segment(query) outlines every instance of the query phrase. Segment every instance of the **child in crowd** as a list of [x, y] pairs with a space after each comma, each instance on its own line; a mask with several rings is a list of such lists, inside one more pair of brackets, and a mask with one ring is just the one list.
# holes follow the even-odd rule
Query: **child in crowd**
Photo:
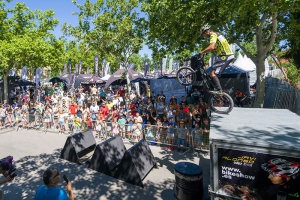
[[204, 118], [200, 128], [203, 134], [202, 140], [203, 142], [203, 149], [208, 150], [209, 150], [209, 141], [210, 125], [209, 118]]
[[[166, 123], [167, 125], [167, 133], [168, 143], [172, 145], [174, 144], [175, 130], [175, 122], [173, 117], [170, 117], [168, 122]], [[172, 149], [173, 150], [174, 150], [174, 146], [168, 146], [168, 150]]]
[[72, 134], [74, 130], [74, 121], [73, 114], [72, 116], [69, 112], [67, 119], [68, 126], [69, 134]]
[[181, 149], [181, 147], [185, 147], [184, 148], [186, 147], [186, 142], [188, 133], [188, 129], [185, 128], [184, 126], [185, 126], [184, 122], [180, 122], [180, 126], [177, 130], [178, 137], [177, 140], [178, 149], [176, 150], [180, 151]]
[[157, 129], [156, 133], [156, 137], [158, 142], [162, 142], [166, 143], [165, 138], [160, 138], [164, 136], [162, 132], [163, 132], [163, 128], [162, 127], [163, 125], [160, 119], [161, 118], [156, 118], [156, 131]]
[[82, 122], [81, 118], [78, 117], [78, 115], [75, 115], [74, 118], [74, 124], [75, 132], [79, 132], [80, 131], [81, 123]]
[[132, 130], [133, 120], [131, 115], [127, 115], [126, 118], [127, 133], [127, 137], [130, 139], [132, 139], [133, 134], [132, 136]]
[[126, 120], [124, 115], [121, 115], [118, 120], [118, 122], [121, 133], [122, 138], [125, 139], [126, 135], [125, 134], [125, 128]]
[[51, 114], [48, 108], [45, 112], [44, 116], [44, 120], [46, 128], [49, 129], [51, 128], [51, 120], [52, 122], [51, 118]]
[[102, 136], [103, 134], [104, 139], [106, 139], [108, 135], [107, 130], [107, 125], [105, 121], [103, 119], [102, 121], [100, 117], [101, 132]]
[[117, 118], [113, 118], [112, 127], [112, 135], [114, 136], [119, 135], [119, 125], [117, 121]]
[[146, 132], [146, 139], [149, 140], [154, 140], [155, 139], [154, 135], [154, 131], [153, 128], [155, 127], [151, 126], [151, 122], [149, 120], [145, 126]]
[[202, 140], [201, 142], [202, 136], [202, 131], [200, 129], [200, 123], [197, 123], [196, 122], [195, 127], [192, 131], [192, 135], [194, 139], [194, 147], [201, 149], [202, 145]]
[[95, 137], [96, 137], [100, 138], [102, 129], [102, 125], [101, 121], [99, 116], [96, 122], [96, 132]]
[[85, 121], [86, 124], [88, 128], [88, 130], [92, 130], [93, 126], [92, 120], [90, 116], [88, 115], [87, 114]]
[[21, 118], [23, 128], [27, 128], [27, 115], [25, 111], [22, 111]]

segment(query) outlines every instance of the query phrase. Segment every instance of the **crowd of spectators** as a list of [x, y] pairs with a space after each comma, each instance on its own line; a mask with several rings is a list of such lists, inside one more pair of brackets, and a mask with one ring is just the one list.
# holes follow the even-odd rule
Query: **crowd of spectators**
[[125, 85], [112, 88], [105, 90], [100, 86], [93, 85], [87, 86], [81, 86], [77, 89], [62, 90], [64, 88], [58, 85], [46, 88], [40, 87], [35, 89], [12, 91], [9, 94], [9, 102], [4, 100], [0, 108], [1, 124], [1, 128], [12, 126], [19, 128], [33, 128], [39, 125], [36, 119], [42, 119], [42, 123], [43, 128], [56, 130], [59, 134], [70, 134], [89, 129], [93, 130], [95, 137], [110, 136], [120, 135], [121, 137], [131, 139], [137, 141], [144, 137], [155, 141], [169, 144], [168, 149], [174, 150], [174, 146], [178, 145], [178, 149], [185, 148], [192, 142], [190, 137], [192, 134], [195, 147], [208, 149], [209, 141], [209, 107], [203, 100], [201, 93], [196, 87], [191, 94], [178, 99], [173, 95], [168, 101], [162, 90], [158, 95], [143, 88], [140, 96], [134, 87], [129, 93]]

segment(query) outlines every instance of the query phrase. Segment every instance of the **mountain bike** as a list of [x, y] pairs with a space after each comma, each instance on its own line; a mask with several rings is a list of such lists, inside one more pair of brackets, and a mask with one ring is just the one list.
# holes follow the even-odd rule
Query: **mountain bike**
[[203, 67], [205, 66], [204, 61], [204, 55], [201, 55], [197, 54], [199, 55], [194, 55], [191, 59], [191, 63], [193, 68], [189, 67], [181, 67], [177, 72], [176, 76], [178, 81], [181, 85], [188, 86], [192, 85], [196, 80], [198, 74], [199, 75], [201, 76], [201, 81], [204, 88], [210, 95], [208, 102], [212, 111], [222, 114], [227, 114], [232, 111], [234, 103], [230, 95], [224, 92], [216, 91], [214, 91], [214, 85], [209, 75]]

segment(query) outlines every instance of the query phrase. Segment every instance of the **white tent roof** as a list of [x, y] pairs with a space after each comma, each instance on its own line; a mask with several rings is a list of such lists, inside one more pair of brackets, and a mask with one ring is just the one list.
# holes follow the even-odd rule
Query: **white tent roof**
[[245, 55], [244, 57], [239, 53], [238, 57], [234, 63], [235, 66], [237, 66], [242, 69], [246, 71], [252, 71], [256, 70], [256, 67], [252, 60], [250, 59]]
[[108, 74], [103, 77], [99, 79], [102, 79], [100, 80], [107, 81], [109, 79], [111, 75]]

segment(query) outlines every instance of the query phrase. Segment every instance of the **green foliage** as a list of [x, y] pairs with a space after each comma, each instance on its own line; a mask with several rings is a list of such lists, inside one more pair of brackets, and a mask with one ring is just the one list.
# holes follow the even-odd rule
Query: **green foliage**
[[[224, 34], [230, 43], [236, 43], [243, 51], [257, 66], [257, 75], [258, 79], [257, 86], [257, 95], [255, 105], [257, 107], [261, 107], [263, 103], [265, 90], [264, 69], [264, 60], [270, 51], [275, 43], [282, 39], [286, 30], [284, 26], [287, 20], [286, 18], [289, 12], [295, 12], [300, 10], [300, 1], [294, 0], [267, 0], [253, 0], [243, 1], [237, 0], [193, 1], [180, 1], [158, 0], [145, 0], [142, 4], [142, 10], [148, 14], [149, 21], [148, 25], [149, 29], [148, 36], [151, 49], [155, 52], [163, 52], [164, 55], [167, 52], [177, 53], [187, 49], [193, 52], [200, 47], [199, 44], [202, 43], [200, 36], [202, 26], [207, 23], [211, 25], [214, 31], [218, 31]], [[252, 53], [246, 49], [243, 45], [253, 41], [255, 37], [256, 48], [256, 52]]]
[[63, 26], [63, 30], [66, 35], [74, 36], [79, 42], [83, 42], [86, 46], [88, 51], [91, 49], [95, 50], [101, 58], [106, 57], [112, 64], [112, 70], [118, 68], [120, 63], [124, 66], [128, 66], [128, 60], [132, 55], [140, 50], [144, 41], [144, 19], [140, 18], [136, 10], [138, 6], [138, 0], [129, 0], [97, 1], [93, 4], [88, 0], [82, 5], [78, 4], [76, 0], [72, 2], [78, 7], [80, 11], [74, 14], [78, 16], [79, 26], [74, 27], [65, 23]]
[[292, 85], [296, 88], [300, 89], [300, 70], [294, 65], [290, 63], [286, 63], [288, 64], [283, 64], [284, 67], [287, 71], [287, 75], [290, 81], [291, 85]]
[[49, 31], [54, 29], [58, 23], [58, 19], [54, 18], [54, 13], [52, 10], [42, 11], [38, 10], [34, 11], [30, 11], [28, 7], [26, 7], [24, 3], [16, 3], [15, 7], [11, 9], [6, 9], [6, 4], [2, 1], [0, 4], [0, 16], [1, 20], [0, 27], [0, 59], [1, 57], [0, 65], [5, 74], [13, 67], [20, 68], [26, 65], [31, 68], [36, 68], [39, 66], [46, 66], [53, 65], [58, 62], [59, 54], [63, 54], [62, 50], [63, 43], [55, 38]]

